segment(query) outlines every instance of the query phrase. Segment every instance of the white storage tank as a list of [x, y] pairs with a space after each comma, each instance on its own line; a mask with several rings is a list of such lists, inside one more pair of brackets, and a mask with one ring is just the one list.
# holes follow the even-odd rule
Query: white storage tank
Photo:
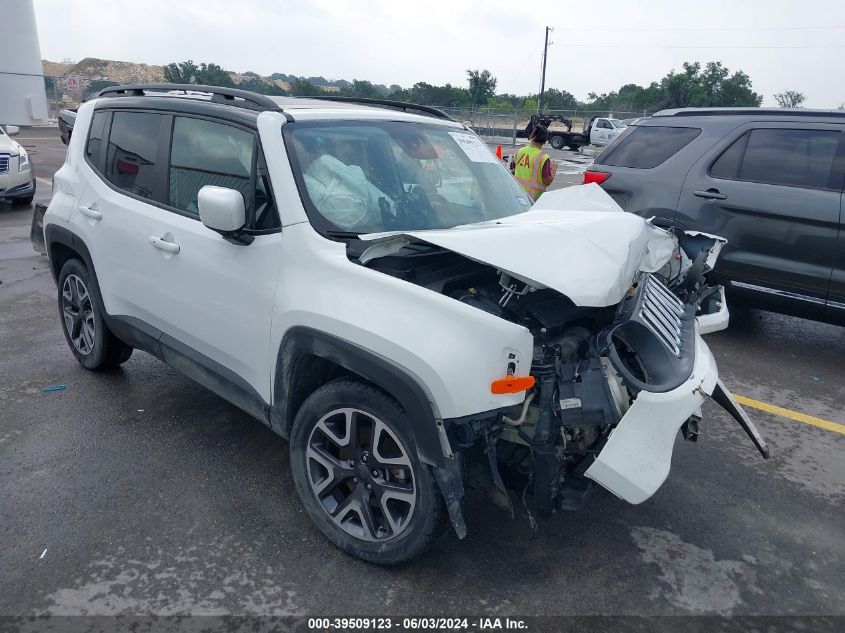
[[40, 49], [36, 24], [33, 0], [0, 0], [0, 124], [29, 125], [46, 123], [48, 115]]

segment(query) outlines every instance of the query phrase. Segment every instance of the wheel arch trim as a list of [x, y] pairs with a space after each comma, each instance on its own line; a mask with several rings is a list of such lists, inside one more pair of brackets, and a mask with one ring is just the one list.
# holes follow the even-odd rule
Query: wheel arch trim
[[423, 461], [435, 466], [442, 465], [444, 460], [453, 457], [448, 442], [438, 431], [443, 422], [431, 397], [419, 379], [410, 374], [407, 370], [378, 354], [336, 336], [305, 326], [295, 326], [286, 332], [279, 347], [276, 364], [273, 405], [274, 418], [283, 436], [288, 437], [296, 413], [291, 397], [291, 388], [296, 379], [297, 366], [303, 358], [310, 355], [329, 362], [361, 377], [385, 391], [397, 400], [408, 415], [415, 437], [417, 452]]
[[432, 466], [437, 483], [445, 502], [451, 523], [460, 539], [468, 533], [462, 514], [463, 481], [459, 457], [452, 452], [437, 408], [420, 381], [406, 370], [378, 354], [330, 334], [304, 326], [295, 326], [286, 332], [279, 347], [274, 383], [274, 395], [271, 413], [272, 426], [284, 437], [289, 437], [294, 415], [290, 394], [298, 362], [304, 357], [310, 355], [326, 360], [364, 378], [397, 399], [409, 417], [418, 456], [423, 462]]
[[74, 232], [64, 227], [51, 223], [45, 223], [44, 228], [45, 245], [47, 250], [48, 261], [54, 281], [57, 283], [60, 270], [56, 265], [53, 248], [57, 244], [62, 245], [72, 250], [80, 255], [90, 274], [94, 277], [94, 281], [97, 282], [96, 275], [89, 249], [82, 239]]

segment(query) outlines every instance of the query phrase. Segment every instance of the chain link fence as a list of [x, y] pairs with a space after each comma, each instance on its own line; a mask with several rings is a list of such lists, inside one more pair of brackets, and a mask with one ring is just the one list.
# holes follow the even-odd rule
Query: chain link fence
[[86, 99], [100, 90], [108, 86], [119, 85], [116, 81], [93, 79], [81, 76], [60, 76], [44, 75], [45, 89], [48, 107], [48, 117], [56, 120], [59, 110], [66, 108], [76, 108]]
[[[537, 111], [522, 109], [501, 109], [482, 107], [461, 107], [435, 106], [456, 120], [464, 123], [486, 140], [504, 145], [509, 144], [513, 146], [522, 141], [517, 138], [517, 133], [526, 130], [530, 117]], [[625, 120], [649, 116], [653, 112], [646, 110], [638, 111], [594, 110], [570, 109], [568, 110], [544, 110], [544, 114], [564, 116], [572, 120], [572, 132], [582, 132], [593, 117], [599, 116]], [[550, 129], [566, 129], [562, 123], [555, 121], [550, 125]]]
[[[530, 117], [536, 111], [525, 109], [501, 109], [485, 107], [464, 107], [436, 106], [456, 120], [464, 123], [486, 140], [506, 145], [516, 146], [518, 140], [517, 133], [526, 129]], [[50, 119], [56, 119], [59, 111], [64, 108], [75, 108], [86, 99], [103, 88], [117, 84], [119, 82], [76, 76], [56, 76], [44, 75], [44, 81]], [[545, 110], [543, 114], [560, 115], [565, 116], [573, 122], [572, 131], [580, 133], [594, 116], [605, 116], [623, 120], [649, 116], [652, 111], [582, 110], [576, 108], [567, 110]], [[553, 122], [549, 129], [565, 129], [560, 122]]]

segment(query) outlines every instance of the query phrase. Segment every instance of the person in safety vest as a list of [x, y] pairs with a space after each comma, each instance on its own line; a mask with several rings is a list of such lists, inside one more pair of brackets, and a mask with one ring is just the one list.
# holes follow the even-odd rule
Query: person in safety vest
[[547, 141], [549, 136], [548, 130], [545, 126], [537, 125], [533, 130], [529, 139], [530, 144], [521, 148], [514, 156], [510, 164], [510, 168], [516, 179], [535, 203], [553, 181], [558, 167], [557, 162], [552, 160], [548, 154], [542, 152], [543, 147]]

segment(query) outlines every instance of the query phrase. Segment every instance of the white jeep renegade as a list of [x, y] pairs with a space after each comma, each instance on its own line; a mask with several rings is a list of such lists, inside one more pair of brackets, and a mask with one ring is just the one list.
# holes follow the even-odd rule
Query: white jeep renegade
[[582, 505], [593, 481], [633, 504], [650, 498], [667, 477], [677, 431], [696, 439], [702, 401], [710, 396], [734, 415], [765, 457], [767, 446], [717, 376], [716, 364], [700, 333], [727, 326], [727, 312], [721, 287], [707, 283], [723, 239], [661, 228], [621, 210], [595, 185], [547, 193], [533, 207], [506, 169], [472, 131], [432, 108], [384, 101], [277, 98], [208, 86], [139, 85], [108, 88], [80, 107], [65, 163], [55, 176], [54, 195], [44, 220], [45, 239], [57, 287], [60, 318], [70, 349], [85, 369], [117, 368], [137, 348], [158, 357], [290, 439], [290, 460], [298, 494], [317, 526], [334, 544], [361, 558], [384, 564], [403, 562], [423, 551], [449, 521], [460, 537], [466, 532], [461, 510], [465, 465], [477, 459], [492, 500], [512, 512], [513, 489], [539, 514]]

